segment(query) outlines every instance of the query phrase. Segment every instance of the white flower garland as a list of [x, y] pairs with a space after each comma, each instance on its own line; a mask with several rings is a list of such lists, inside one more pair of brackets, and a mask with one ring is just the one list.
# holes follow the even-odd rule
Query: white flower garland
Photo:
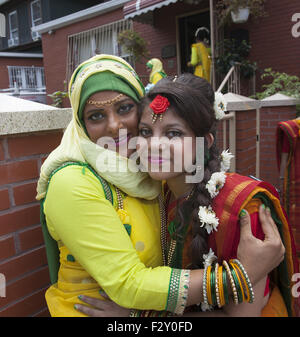
[[[214, 172], [211, 177], [209, 181], [207, 182], [206, 187], [212, 199], [216, 197], [221, 189], [224, 185], [226, 181], [226, 176], [225, 172], [229, 170], [230, 166], [230, 160], [234, 157], [227, 149], [221, 153], [221, 172]], [[198, 214], [200, 222], [200, 226], [206, 228], [208, 235], [215, 230], [216, 232], [219, 222], [219, 220], [216, 215], [211, 206], [205, 207], [207, 206], [199, 206]]]
[[221, 120], [225, 116], [225, 112], [227, 109], [227, 103], [224, 98], [224, 96], [223, 94], [219, 92], [215, 92], [215, 98], [214, 107], [216, 118], [217, 120]]

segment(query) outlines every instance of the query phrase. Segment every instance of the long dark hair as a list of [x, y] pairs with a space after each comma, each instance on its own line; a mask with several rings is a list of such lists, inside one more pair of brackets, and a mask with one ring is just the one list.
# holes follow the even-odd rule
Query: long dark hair
[[[214, 104], [214, 92], [210, 84], [204, 79], [187, 73], [181, 75], [176, 79], [169, 77], [160, 80], [150, 91], [146, 97], [142, 100], [141, 107], [142, 111], [146, 104], [153, 100], [158, 94], [168, 98], [175, 112], [183, 119], [187, 122], [197, 137], [204, 137], [207, 133], [211, 133], [215, 137], [217, 121], [215, 117]], [[206, 229], [200, 226], [198, 214], [199, 206], [211, 206], [212, 200], [205, 186], [210, 179], [212, 174], [220, 170], [220, 155], [215, 143], [215, 141], [209, 149], [205, 140], [205, 158], [206, 158], [203, 181], [196, 184], [196, 189], [191, 199], [182, 204], [178, 207], [176, 215], [180, 223], [176, 231], [178, 234], [185, 225], [183, 215], [183, 209], [187, 203], [190, 207], [192, 212], [192, 233], [193, 237], [190, 247], [190, 252], [192, 264], [191, 268], [199, 268], [203, 267], [203, 254], [208, 253], [208, 247], [207, 243], [208, 235]]]

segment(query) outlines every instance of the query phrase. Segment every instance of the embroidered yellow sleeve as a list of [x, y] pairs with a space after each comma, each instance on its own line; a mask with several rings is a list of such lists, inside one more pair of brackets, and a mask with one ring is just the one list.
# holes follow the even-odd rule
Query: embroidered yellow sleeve
[[[134, 247], [126, 230], [111, 203], [105, 199], [102, 188], [99, 182], [87, 169], [83, 175], [80, 167], [68, 167], [56, 173], [50, 182], [44, 207], [48, 227], [51, 234], [57, 240], [61, 240], [82, 267], [95, 279], [113, 301], [124, 307], [142, 309], [165, 310], [172, 297], [172, 308], [176, 311], [176, 303], [182, 293], [183, 284], [176, 289], [170, 286], [173, 278], [171, 275], [172, 269], [167, 267], [146, 268], [144, 263], [142, 263]], [[180, 305], [186, 301], [180, 300]]]

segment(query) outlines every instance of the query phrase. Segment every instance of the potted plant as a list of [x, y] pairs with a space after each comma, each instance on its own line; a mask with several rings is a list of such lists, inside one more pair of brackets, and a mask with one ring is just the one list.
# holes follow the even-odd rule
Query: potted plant
[[240, 64], [240, 71], [241, 77], [247, 79], [251, 78], [254, 74], [257, 68], [257, 64], [255, 62], [251, 62], [247, 59], [251, 48], [251, 46], [244, 40], [240, 42], [234, 39], [224, 39], [217, 47], [223, 50], [223, 54], [216, 58], [216, 69], [220, 74], [226, 75], [230, 69], [234, 64]]
[[142, 57], [148, 57], [148, 54], [147, 43], [137, 32], [130, 30], [125, 30], [118, 34], [118, 43], [124, 48], [125, 52], [127, 52], [130, 54], [134, 56], [135, 61], [139, 62]]
[[266, 16], [265, 8], [264, 7], [266, 0], [219, 0], [216, 5], [217, 13], [219, 20], [219, 25], [221, 26], [228, 22], [231, 16], [232, 21], [236, 23], [242, 23], [248, 20], [249, 15], [251, 15], [255, 18], [262, 17]]

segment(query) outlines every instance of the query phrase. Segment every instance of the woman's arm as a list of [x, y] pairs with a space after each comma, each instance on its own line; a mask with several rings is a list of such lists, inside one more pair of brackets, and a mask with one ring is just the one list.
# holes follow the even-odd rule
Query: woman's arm
[[229, 303], [221, 309], [212, 311], [200, 312], [188, 312], [183, 315], [185, 317], [261, 317], [261, 312], [263, 308], [267, 303], [268, 299], [268, 295], [264, 297], [264, 292], [266, 281], [266, 277], [259, 281], [253, 288], [255, 295], [255, 302], [251, 303], [244, 302], [237, 305], [230, 299]]
[[[51, 178], [44, 206], [44, 210], [50, 234], [56, 239], [62, 241], [77, 261], [97, 282], [114, 301], [125, 307], [133, 307], [139, 309], [149, 309], [164, 310], [168, 307], [174, 307], [175, 300], [169, 306], [170, 298], [178, 294], [178, 288], [183, 289], [181, 282], [180, 273], [168, 267], [146, 268], [139, 258], [127, 233], [114, 208], [109, 201], [105, 199], [102, 187], [98, 181], [88, 169], [83, 175], [80, 167], [71, 166], [59, 171]], [[173, 276], [177, 282], [170, 293], [169, 286]]]
[[[259, 218], [261, 222], [263, 231], [266, 238], [262, 241], [254, 237], [251, 230], [251, 223], [249, 214], [246, 211], [240, 221], [241, 227], [241, 238], [238, 249], [238, 257], [240, 260], [244, 259], [243, 263], [244, 267], [247, 265], [253, 269], [252, 276], [248, 273], [254, 286], [255, 300], [253, 304], [243, 303], [236, 306], [232, 301], [224, 310], [219, 310], [211, 312], [189, 313], [186, 315], [193, 316], [234, 316], [238, 315], [245, 316], [255, 316], [259, 315], [267, 300], [267, 296], [263, 297], [266, 281], [266, 275], [282, 261], [284, 254], [284, 248], [280, 239], [278, 230], [268, 210], [260, 206], [259, 213]], [[83, 295], [82, 301], [91, 305], [91, 307], [80, 304], [76, 305], [76, 309], [87, 315], [97, 317], [128, 316], [130, 313], [111, 301], [103, 302]], [[202, 270], [192, 270], [188, 298], [188, 305], [203, 302], [202, 287]], [[197, 282], [201, 282], [200, 290]], [[257, 263], [259, 258], [263, 263]], [[227, 289], [231, 289], [229, 283]], [[266, 259], [261, 259], [262, 255]], [[256, 280], [254, 285], [253, 279]]]
[[201, 61], [198, 60], [197, 50], [196, 48], [192, 46], [191, 49], [191, 62], [190, 60], [189, 65], [194, 66], [199, 65], [197, 64]]

